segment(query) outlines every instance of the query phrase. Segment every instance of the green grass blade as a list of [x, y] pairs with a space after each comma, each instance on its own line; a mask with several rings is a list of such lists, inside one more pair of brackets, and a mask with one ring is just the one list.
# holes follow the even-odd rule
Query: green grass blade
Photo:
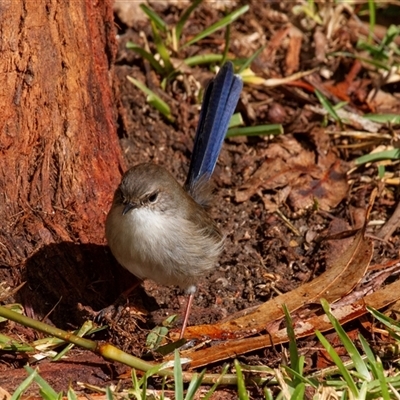
[[[4, 307], [5, 307], [16, 313], [21, 314], [21, 315], [25, 313], [24, 312], [23, 307], [19, 304], [16, 303], [12, 304], [4, 305]], [[5, 322], [6, 320], [6, 319], [0, 316], [0, 323]], [[1, 290], [1, 286], [0, 288]]]
[[168, 26], [163, 20], [156, 12], [146, 5], [144, 4], [140, 4], [140, 7], [145, 14], [149, 17], [150, 21], [154, 23], [157, 27], [157, 28], [163, 32], [167, 32]]
[[132, 42], [127, 42], [126, 47], [127, 48], [133, 50], [143, 58], [148, 61], [155, 71], [159, 74], [163, 76], [166, 73], [164, 69], [159, 62], [155, 59], [153, 55], [145, 50], [141, 47], [137, 45]]
[[139, 381], [137, 377], [136, 371], [133, 367], [131, 370], [131, 375], [132, 387], [134, 390], [138, 390], [140, 387]]
[[159, 54], [164, 63], [164, 68], [167, 74], [170, 74], [174, 69], [170, 59], [170, 55], [168, 50], [163, 41], [163, 40], [160, 35], [158, 29], [156, 25], [153, 21], [151, 21], [151, 25], [154, 39], [154, 41], [157, 51]]
[[190, 6], [184, 11], [177, 24], [176, 25], [174, 34], [176, 43], [178, 44], [180, 40], [183, 28], [186, 22], [192, 13], [200, 4], [203, 0], [194, 0]]
[[367, 309], [373, 316], [376, 319], [386, 326], [390, 335], [397, 341], [400, 341], [400, 327], [398, 322], [389, 317], [377, 310], [371, 307], [367, 306]]
[[113, 392], [112, 391], [110, 387], [108, 385], [106, 388], [106, 400], [114, 400]]
[[67, 392], [67, 400], [78, 400], [78, 397], [75, 392], [70, 386]]
[[22, 343], [20, 343], [9, 337], [5, 335], [1, 334], [0, 335], [0, 350], [18, 352], [26, 352], [35, 351], [35, 348], [28, 344]]
[[[365, 339], [361, 334], [359, 334], [359, 338], [360, 342], [368, 361], [373, 368], [376, 361], [376, 359], [374, 354], [368, 343]], [[376, 379], [376, 374], [375, 377]]]
[[267, 46], [265, 45], [264, 45], [258, 49], [252, 56], [245, 60], [245, 61], [241, 66], [238, 72], [238, 74], [247, 69], [250, 65], [258, 56], [264, 49]]
[[204, 374], [206, 373], [206, 369], [205, 369], [199, 374], [194, 374], [191, 380], [186, 393], [185, 400], [193, 400], [195, 397], [196, 393], [200, 386], [202, 382]]
[[185, 59], [183, 62], [190, 67], [206, 64], [216, 63], [217, 62], [221, 62], [223, 59], [223, 55], [217, 54], [204, 54], [195, 56]]
[[159, 354], [163, 356], [169, 355], [169, 354], [173, 353], [175, 349], [178, 349], [183, 346], [186, 342], [184, 339], [180, 339], [175, 342], [170, 342], [157, 348], [155, 351]]
[[38, 374], [37, 370], [32, 370], [29, 374], [27, 378], [16, 388], [10, 400], [19, 400], [22, 395], [28, 388], [32, 383]]
[[225, 137], [245, 136], [273, 135], [279, 135], [284, 133], [283, 128], [281, 124], [270, 124], [268, 125], [261, 125], [249, 127], [230, 128], [227, 133]]
[[[285, 317], [286, 325], [286, 329], [289, 341], [289, 346], [290, 362], [291, 368], [297, 372], [302, 376], [302, 369], [299, 362], [299, 353], [297, 347], [296, 338], [293, 326], [293, 322], [291, 318], [290, 314], [286, 306], [283, 304], [283, 309]], [[293, 386], [295, 386], [299, 383], [295, 377], [293, 382]]]
[[369, 365], [375, 378], [379, 381], [380, 385], [380, 389], [381, 393], [380, 394], [384, 400], [389, 400], [390, 398], [388, 387], [388, 385], [384, 371], [384, 369], [381, 361], [375, 357], [369, 345], [363, 336], [359, 334], [359, 339], [365, 353], [369, 362]]
[[347, 370], [339, 356], [331, 345], [319, 331], [314, 332], [321, 343], [325, 348], [331, 358], [338, 368], [343, 378], [346, 382], [352, 394], [355, 398], [359, 399], [359, 391], [348, 370]]
[[355, 164], [357, 165], [361, 165], [366, 163], [384, 160], [393, 159], [395, 160], [400, 159], [400, 149], [392, 149], [390, 150], [386, 150], [381, 152], [369, 154], [360, 157], [355, 160]]
[[378, 68], [385, 69], [383, 70], [390, 71], [390, 67], [386, 62], [386, 64], [382, 62], [372, 59], [364, 57], [358, 56], [360, 55], [350, 53], [348, 52], [343, 52], [339, 51], [337, 52], [333, 52], [329, 54], [329, 56], [334, 57], [338, 56], [357, 59], [361, 61], [372, 65]]
[[[382, 46], [388, 46], [392, 44], [400, 34], [400, 26], [398, 25], [392, 25], [394, 24], [390, 25], [386, 32], [386, 33], [382, 41]], [[398, 56], [400, 53], [399, 49], [397, 46], [392, 49]]]
[[182, 47], [183, 48], [191, 45], [208, 36], [230, 24], [238, 18], [243, 14], [249, 10], [249, 6], [246, 5], [235, 11], [223, 18], [219, 21], [203, 31], [192, 39], [185, 43]]
[[342, 108], [348, 104], [348, 102], [346, 101], [342, 101], [340, 102], [339, 102], [332, 107], [336, 110], [336, 111]]
[[292, 400], [303, 400], [304, 398], [305, 391], [305, 387], [304, 383], [301, 383], [297, 385], [290, 398]]
[[[78, 331], [74, 332], [75, 336], [83, 337], [91, 331], [93, 327], [93, 323], [90, 321], [86, 321], [81, 327]], [[61, 351], [53, 358], [53, 361], [57, 361], [63, 357], [67, 352], [75, 346], [74, 344], [70, 343]]]
[[223, 56], [221, 64], [222, 65], [226, 62], [228, 55], [229, 48], [230, 42], [230, 25], [227, 25], [225, 32], [225, 44], [222, 56]]
[[143, 92], [147, 95], [147, 102], [155, 108], [170, 121], [173, 122], [174, 120], [173, 116], [172, 116], [170, 108], [167, 103], [166, 103], [158, 96], [141, 82], [133, 77], [127, 76], [127, 79]]
[[300, 9], [309, 17], [314, 20], [317, 24], [322, 25], [323, 23], [322, 19], [321, 18], [318, 14], [317, 9], [316, 9], [314, 0], [307, 0], [306, 4], [304, 6], [300, 6]]
[[[299, 382], [303, 382], [303, 383], [312, 387], [316, 389], [318, 388], [319, 384], [318, 380], [313, 378], [310, 379], [310, 378], [305, 377], [301, 374], [287, 366], [283, 366], [285, 370], [289, 372], [289, 373], [297, 378]], [[302, 356], [300, 358], [303, 365], [305, 360], [304, 356]]]
[[146, 371], [146, 372], [137, 382], [137, 386], [140, 387], [145, 386], [147, 383], [147, 379], [154, 375], [158, 374], [161, 370], [165, 368], [168, 363], [163, 363], [161, 364], [155, 365]]
[[212, 387], [209, 390], [203, 398], [202, 400], [209, 400], [221, 382], [224, 376], [227, 372], [229, 368], [229, 364], [225, 364], [223, 367], [223, 368], [219, 377]]
[[377, 61], [378, 60], [381, 62], [389, 59], [389, 56], [385, 50], [382, 46], [378, 46], [374, 44], [371, 44], [362, 40], [363, 39], [359, 39], [356, 45], [357, 49], [363, 51], [363, 50], [367, 51], [372, 58]]
[[231, 128], [243, 125], [244, 123], [241, 113], [236, 113], [234, 114], [233, 114], [230, 120], [229, 124], [229, 128]]
[[362, 358], [356, 347], [347, 334], [343, 328], [331, 312], [328, 303], [325, 299], [321, 299], [321, 303], [324, 311], [328, 317], [331, 323], [334, 328], [352, 360], [357, 371], [361, 376], [365, 380], [369, 381], [371, 378], [369, 371], [366, 364]]
[[321, 104], [331, 116], [331, 117], [336, 121], [342, 126], [342, 122], [336, 111], [329, 101], [328, 100], [321, 92], [316, 89], [315, 88], [315, 93], [317, 97]]
[[[37, 373], [34, 379], [34, 380], [38, 385], [40, 388], [40, 392], [43, 397], [48, 400], [54, 400], [58, 398], [59, 394], [38, 374]], [[32, 374], [35, 370], [28, 366], [25, 366], [24, 369], [30, 374]]]
[[182, 367], [180, 359], [179, 351], [175, 349], [174, 360], [174, 372], [175, 394], [175, 399], [178, 400], [184, 400], [183, 383], [182, 371]]
[[363, 381], [360, 388], [359, 393], [359, 399], [367, 399], [367, 394], [369, 394], [368, 387], [368, 383], [367, 381]]
[[140, 379], [139, 384], [139, 389], [141, 389], [141, 397], [142, 399], [146, 399], [147, 398], [146, 394], [147, 390], [147, 384], [149, 376], [151, 376], [151, 374], [147, 373], [150, 371], [147, 371], [144, 376]]
[[378, 175], [379, 179], [383, 179], [385, 175], [386, 169], [384, 165], [378, 165]]
[[373, 39], [373, 33], [375, 28], [376, 18], [375, 0], [368, 0], [369, 16], [369, 27], [368, 42], [371, 43], [372, 43]]
[[[274, 398], [270, 389], [266, 386], [265, 385], [263, 392], [265, 400], [274, 400]], [[279, 397], [282, 398], [282, 397], [283, 396]]]
[[249, 400], [249, 397], [247, 392], [244, 378], [241, 367], [239, 362], [235, 358], [234, 363], [237, 378], [238, 398], [241, 400]]
[[396, 114], [367, 114], [363, 115], [363, 117], [371, 121], [379, 123], [390, 123], [394, 125], [400, 124], [400, 115]]

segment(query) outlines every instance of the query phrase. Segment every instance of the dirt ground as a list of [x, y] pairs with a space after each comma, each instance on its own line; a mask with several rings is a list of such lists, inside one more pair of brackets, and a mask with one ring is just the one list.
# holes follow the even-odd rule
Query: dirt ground
[[[264, 87], [246, 84], [238, 108], [247, 126], [281, 122], [285, 135], [277, 137], [263, 136], [230, 138], [225, 141], [214, 175], [215, 194], [210, 213], [226, 236], [224, 251], [214, 271], [200, 282], [190, 318], [189, 325], [215, 323], [244, 310], [263, 303], [280, 293], [289, 292], [324, 272], [335, 258], [335, 245], [313, 239], [359, 228], [362, 224], [373, 188], [380, 190], [369, 219], [377, 222], [368, 226], [366, 234], [376, 239], [383, 224], [393, 213], [397, 205], [398, 187], [387, 185], [378, 179], [376, 166], [370, 165], [354, 168], [353, 160], [381, 144], [389, 145], [393, 140], [376, 139], [362, 143], [350, 137], [328, 134], [334, 124], [324, 127], [325, 118], [308, 107], [320, 104], [309, 88], [326, 84], [322, 74], [310, 74], [299, 84]], [[143, 162], [153, 162], [164, 166], [183, 184], [187, 173], [199, 111], [195, 81], [203, 87], [214, 74], [206, 65], [188, 69], [163, 92], [159, 88], [159, 78], [139, 56], [126, 48], [126, 42], [143, 43], [140, 31], [150, 40], [151, 30], [146, 18], [138, 18], [130, 27], [120, 13], [116, 18], [120, 47], [115, 68], [115, 89], [120, 101], [117, 105], [120, 143], [128, 167]], [[249, 11], [232, 25], [229, 58], [236, 59], [248, 57], [263, 44], [267, 45], [252, 65], [252, 71], [264, 78], [278, 78], [319, 67], [333, 72], [329, 77], [330, 87], [338, 87], [354, 67], [354, 60], [347, 58], [328, 58], [317, 53], [316, 32], [325, 33], [323, 25], [303, 26], [304, 14], [296, 15], [290, 4], [251, 1]], [[152, 357], [144, 345], [150, 329], [160, 324], [171, 314], [182, 315], [187, 297], [177, 288], [160, 286], [148, 280], [136, 289], [117, 318], [111, 317], [109, 330], [95, 337], [110, 340], [124, 350], [140, 357]], [[51, 365], [42, 362], [40, 369], [44, 377], [51, 381], [56, 390], [66, 389], [65, 382], [85, 381], [102, 386], [117, 381], [128, 368], [106, 363], [96, 356], [75, 349], [66, 361], [59, 363], [66, 371], [62, 379], [57, 379], [50, 373]], [[377, 112], [366, 99], [375, 85], [364, 66], [358, 66], [351, 90], [347, 92], [351, 109], [360, 112]], [[325, 37], [325, 52], [352, 50], [360, 33], [351, 27], [349, 12], [336, 10], [342, 19], [330, 38]], [[197, 9], [183, 32], [188, 39], [220, 18], [224, 13], [209, 2]], [[160, 95], [171, 107], [175, 122], [170, 123], [148, 104], [144, 95], [126, 80], [128, 75], [140, 80]], [[399, 258], [399, 229], [387, 240], [374, 240], [374, 254], [370, 265], [378, 265]], [[180, 60], [190, 55], [207, 53], [221, 54], [225, 45], [223, 30], [175, 55]], [[239, 357], [245, 364], [276, 366], [283, 362], [281, 348], [259, 350]], [[335, 172], [337, 180], [328, 178], [317, 206], [293, 182], [301, 180], [301, 189], [309, 189], [317, 177], [327, 172]], [[176, 22], [182, 8], [161, 1], [151, 4], [169, 23]], [[299, 341], [307, 358], [307, 368], [311, 371], [318, 367], [313, 347], [317, 345], [313, 337]], [[276, 177], [291, 161], [294, 157], [304, 168], [279, 185]], [[21, 366], [26, 358], [10, 354], [2, 356], [2, 371]], [[9, 390], [25, 375], [22, 369], [17, 368], [0, 385]], [[379, 87], [384, 92], [399, 95], [399, 84], [389, 84]], [[386, 170], [399, 178], [398, 165], [388, 163]], [[394, 138], [400, 133], [393, 127], [383, 130]], [[399, 106], [389, 106], [389, 112], [400, 112]], [[301, 51], [297, 53], [295, 38], [299, 38]], [[214, 372], [221, 370], [218, 364], [208, 368]], [[226, 398], [235, 395], [225, 392]], [[274, 178], [269, 172], [275, 168]], [[355, 321], [350, 328], [358, 328]], [[240, 6], [232, 4], [230, 10]], [[390, 21], [381, 22], [387, 27]]]
[[[272, 143], [308, 150], [317, 156], [319, 151], [332, 151], [340, 165], [340, 173], [349, 171], [349, 162], [363, 151], [340, 151], [320, 127], [322, 119], [304, 110], [305, 100], [300, 101], [292, 88], [261, 89], [245, 86], [243, 97], [247, 100], [238, 106], [246, 122], [253, 125], [283, 121], [286, 138], [241, 137], [225, 141], [214, 175], [216, 185], [215, 202], [210, 212], [226, 236], [225, 250], [215, 271], [200, 284], [190, 321], [197, 324], [210, 323], [220, 320], [233, 313], [264, 302], [276, 293], [289, 291], [323, 271], [327, 257], [323, 247], [314, 250], [314, 244], [305, 244], [305, 239], [295, 235], [280, 217], [268, 210], [263, 201], [262, 188], [244, 201], [237, 200], [246, 183], [265, 161]], [[158, 85], [157, 76], [151, 71], [145, 72], [140, 58], [123, 48], [127, 41], [140, 42], [139, 29], [130, 29], [120, 33], [121, 50], [116, 69], [122, 102], [120, 131], [122, 147], [129, 167], [141, 162], [153, 162], [165, 166], [180, 182], [184, 182], [188, 166], [198, 114], [198, 106], [178, 83], [163, 96], [172, 107], [176, 123], [172, 125], [163, 120], [145, 101], [145, 97], [125, 81], [127, 75], [146, 81], [149, 87]], [[281, 210], [299, 231], [305, 233], [311, 230], [317, 234], [333, 230], [354, 227], [349, 208], [365, 210], [373, 185], [354, 188], [344, 196], [342, 201], [329, 211], [295, 208], [283, 203]], [[255, 2], [248, 13], [235, 26], [232, 36], [232, 55], [238, 58], [248, 56], [251, 50], [243, 46], [243, 37], [254, 31], [254, 25], [260, 22], [259, 28], [268, 33], [272, 32], [271, 21], [278, 29], [282, 22], [272, 21], [270, 16], [279, 5], [265, 6]], [[180, 291], [146, 282], [145, 291], [158, 306], [151, 313], [151, 319], [158, 325], [169, 315], [181, 311], [184, 300]], [[195, 16], [196, 23], [188, 27], [187, 35], [195, 34], [199, 28], [197, 24], [211, 25], [218, 13], [205, 6]], [[268, 68], [271, 76], [280, 72], [280, 65], [285, 51], [277, 49], [276, 63], [272, 65], [261, 55], [255, 62], [254, 70]], [[218, 54], [223, 44], [223, 31], [194, 51]], [[192, 68], [189, 73], [204, 86], [212, 74], [205, 68]], [[376, 243], [376, 253], [396, 258], [396, 245], [387, 246], [383, 243]], [[300, 71], [317, 65], [317, 61], [302, 53]], [[391, 215], [391, 209], [379, 207], [379, 202], [375, 210], [384, 218]], [[173, 8], [159, 6], [158, 11], [172, 18]], [[354, 172], [349, 178], [356, 182], [366, 170]], [[289, 10], [275, 11], [281, 17], [290, 16]], [[336, 75], [347, 73], [344, 66], [337, 68]], [[142, 30], [149, 34], [149, 28], [143, 25]], [[334, 221], [341, 227], [330, 228]], [[260, 14], [266, 18], [257, 18]]]

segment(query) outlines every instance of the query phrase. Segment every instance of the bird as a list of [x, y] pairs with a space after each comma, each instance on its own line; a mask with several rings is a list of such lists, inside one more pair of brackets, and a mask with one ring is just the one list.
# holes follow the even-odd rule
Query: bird
[[189, 295], [180, 334], [182, 339], [188, 323], [191, 308], [199, 280], [214, 268], [223, 249], [224, 237], [216, 223], [207, 212], [212, 194], [212, 188], [210, 181], [232, 116], [239, 100], [243, 85], [242, 79], [234, 73], [233, 64], [228, 61], [220, 69], [216, 76], [211, 80], [204, 93], [187, 179], [183, 187], [161, 164], [145, 163], [136, 165], [127, 170], [114, 194], [112, 205], [106, 219], [106, 239], [113, 255], [121, 265], [141, 280], [149, 279], [161, 285], [173, 285], [178, 286]]

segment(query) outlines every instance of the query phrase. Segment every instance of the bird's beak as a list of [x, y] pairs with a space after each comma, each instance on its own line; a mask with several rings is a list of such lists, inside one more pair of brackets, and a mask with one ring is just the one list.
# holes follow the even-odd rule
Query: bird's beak
[[126, 204], [123, 210], [122, 215], [123, 215], [127, 214], [130, 210], [136, 208], [136, 205], [133, 203], [130, 202]]

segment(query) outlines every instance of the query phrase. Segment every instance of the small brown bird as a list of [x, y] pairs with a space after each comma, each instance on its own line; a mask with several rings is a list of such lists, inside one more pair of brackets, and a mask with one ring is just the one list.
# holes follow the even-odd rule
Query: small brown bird
[[230, 120], [238, 101], [242, 87], [242, 80], [233, 73], [232, 63], [226, 63], [208, 87], [205, 94], [195, 139], [195, 144], [185, 188], [181, 186], [167, 170], [155, 164], [141, 164], [133, 167], [125, 173], [120, 184], [115, 193], [113, 203], [106, 220], [106, 237], [111, 251], [120, 264], [140, 279], [150, 279], [162, 285], [177, 285], [190, 295], [187, 305], [181, 333], [182, 338], [187, 324], [191, 306], [198, 282], [208, 272], [214, 267], [223, 247], [223, 236], [213, 220], [204, 208], [208, 202], [210, 192], [209, 179], [214, 169]]

